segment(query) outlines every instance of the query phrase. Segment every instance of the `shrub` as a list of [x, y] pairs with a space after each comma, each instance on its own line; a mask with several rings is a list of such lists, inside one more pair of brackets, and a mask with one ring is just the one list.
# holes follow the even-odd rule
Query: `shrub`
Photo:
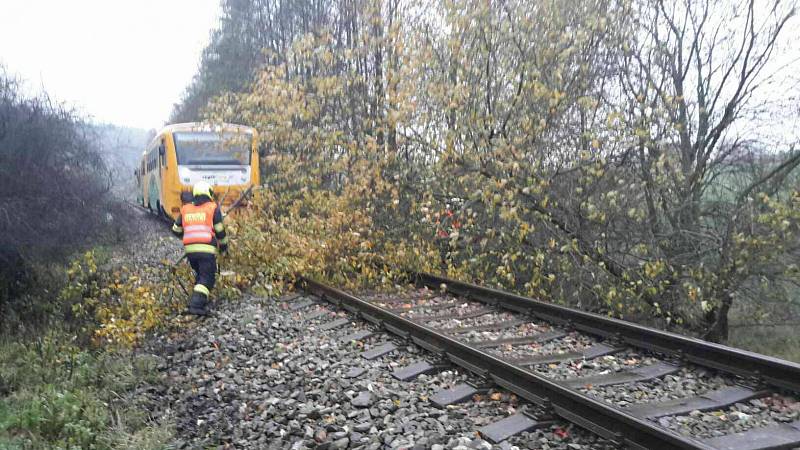
[[133, 438], [154, 448], [162, 447], [170, 436], [168, 423], [158, 424], [142, 419], [137, 405], [125, 402], [125, 394], [145, 382], [155, 382], [156, 373], [152, 359], [142, 356], [88, 351], [75, 344], [76, 337], [59, 331], [51, 331], [39, 338], [24, 342], [0, 342], [0, 448], [92, 448], [101, 449], [120, 448], [128, 438]]

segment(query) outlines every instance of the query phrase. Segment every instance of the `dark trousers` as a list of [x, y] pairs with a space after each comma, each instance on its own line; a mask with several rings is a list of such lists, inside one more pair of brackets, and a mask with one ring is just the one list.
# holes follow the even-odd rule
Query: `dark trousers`
[[191, 266], [195, 273], [195, 286], [200, 285], [204, 286], [207, 290], [211, 290], [214, 286], [217, 267], [216, 264], [216, 256], [208, 253], [190, 253], [186, 255]]

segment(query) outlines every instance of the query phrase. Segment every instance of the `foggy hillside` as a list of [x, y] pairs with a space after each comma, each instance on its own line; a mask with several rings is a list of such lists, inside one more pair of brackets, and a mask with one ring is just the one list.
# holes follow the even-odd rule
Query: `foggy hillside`
[[147, 143], [154, 136], [154, 131], [109, 124], [95, 124], [91, 126], [98, 139], [98, 147], [108, 166], [111, 170], [114, 187], [114, 191], [126, 198], [133, 181], [133, 172]]

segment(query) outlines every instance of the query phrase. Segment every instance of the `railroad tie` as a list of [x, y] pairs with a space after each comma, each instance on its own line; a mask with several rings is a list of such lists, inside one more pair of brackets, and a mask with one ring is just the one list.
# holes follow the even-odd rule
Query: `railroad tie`
[[704, 439], [702, 442], [710, 446], [719, 450], [756, 450], [780, 448], [791, 448], [800, 446], [800, 420], [795, 422], [759, 428], [755, 428], [744, 432], [736, 433], [718, 437]]
[[573, 388], [577, 388], [589, 385], [596, 386], [604, 386], [642, 381], [653, 379], [670, 374], [678, 372], [680, 368], [672, 364], [657, 362], [650, 365], [635, 368], [611, 374], [591, 376], [564, 380], [565, 384]]
[[756, 391], [740, 386], [732, 386], [708, 392], [702, 395], [660, 402], [629, 406], [624, 409], [627, 413], [636, 417], [653, 419], [663, 416], [685, 414], [695, 410], [702, 411], [720, 409], [761, 396], [768, 395], [767, 391]]
[[440, 390], [430, 397], [430, 401], [435, 407], [444, 408], [449, 405], [463, 402], [471, 398], [476, 394], [478, 394], [481, 390], [467, 383], [461, 383], [451, 388]]
[[435, 311], [454, 308], [464, 303], [462, 302], [446, 302], [430, 305], [423, 305], [411, 306], [410, 303], [408, 307], [391, 308], [387, 308], [387, 310], [393, 313], [400, 314], [411, 312], [413, 312], [415, 307], [423, 307], [430, 311]]
[[542, 343], [561, 338], [567, 336], [567, 332], [563, 330], [553, 330], [529, 336], [491, 340], [470, 342], [469, 345], [479, 349], [491, 348], [503, 345], [518, 345], [536, 343]]
[[478, 431], [482, 437], [491, 443], [497, 444], [517, 434], [537, 428], [542, 428], [551, 425], [553, 421], [540, 422], [524, 413], [517, 413], [510, 416], [482, 427]]
[[372, 336], [373, 332], [370, 330], [359, 330], [345, 336], [338, 340], [343, 343], [348, 343], [352, 341], [359, 341], [364, 340]]
[[342, 318], [322, 324], [319, 328], [322, 331], [326, 331], [334, 329], [345, 325], [351, 322], [349, 318]]
[[421, 375], [433, 372], [442, 368], [442, 364], [432, 364], [424, 360], [402, 367], [398, 368], [392, 372], [392, 376], [397, 379], [403, 381], [409, 381]]
[[422, 315], [409, 317], [409, 319], [417, 322], [422, 323], [438, 320], [449, 319], [464, 320], [462, 319], [474, 318], [494, 312], [498, 312], [492, 308], [484, 307], [467, 313], [459, 314]]
[[453, 335], [458, 334], [475, 331], [492, 331], [506, 329], [530, 322], [530, 320], [518, 319], [508, 321], [488, 324], [468, 327], [442, 328], [437, 328], [438, 331]]
[[571, 352], [556, 354], [541, 355], [527, 358], [508, 360], [510, 363], [521, 366], [529, 366], [562, 362], [579, 359], [583, 359], [588, 360], [607, 355], [620, 352], [623, 348], [610, 346], [605, 344], [599, 343], [583, 349], [577, 352]]
[[306, 315], [299, 318], [300, 321], [306, 322], [320, 318], [320, 317], [328, 315], [333, 314], [333, 312], [329, 310], [325, 309], [321, 309], [319, 310], [314, 312]]
[[391, 352], [398, 348], [392, 343], [386, 343], [376, 347], [362, 353], [361, 356], [365, 359], [370, 360], [375, 359]]
[[316, 303], [314, 300], [306, 298], [306, 299], [289, 303], [289, 309], [292, 311], [296, 311], [310, 306]]

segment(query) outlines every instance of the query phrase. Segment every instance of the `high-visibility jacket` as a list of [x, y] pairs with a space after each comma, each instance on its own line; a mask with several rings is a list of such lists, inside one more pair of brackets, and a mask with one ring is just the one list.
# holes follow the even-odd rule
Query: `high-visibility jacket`
[[222, 221], [222, 215], [217, 204], [210, 200], [200, 199], [192, 203], [186, 204], [181, 207], [181, 213], [173, 225], [172, 231], [182, 238], [186, 253], [217, 253], [217, 242], [222, 246], [227, 245], [227, 238]]

